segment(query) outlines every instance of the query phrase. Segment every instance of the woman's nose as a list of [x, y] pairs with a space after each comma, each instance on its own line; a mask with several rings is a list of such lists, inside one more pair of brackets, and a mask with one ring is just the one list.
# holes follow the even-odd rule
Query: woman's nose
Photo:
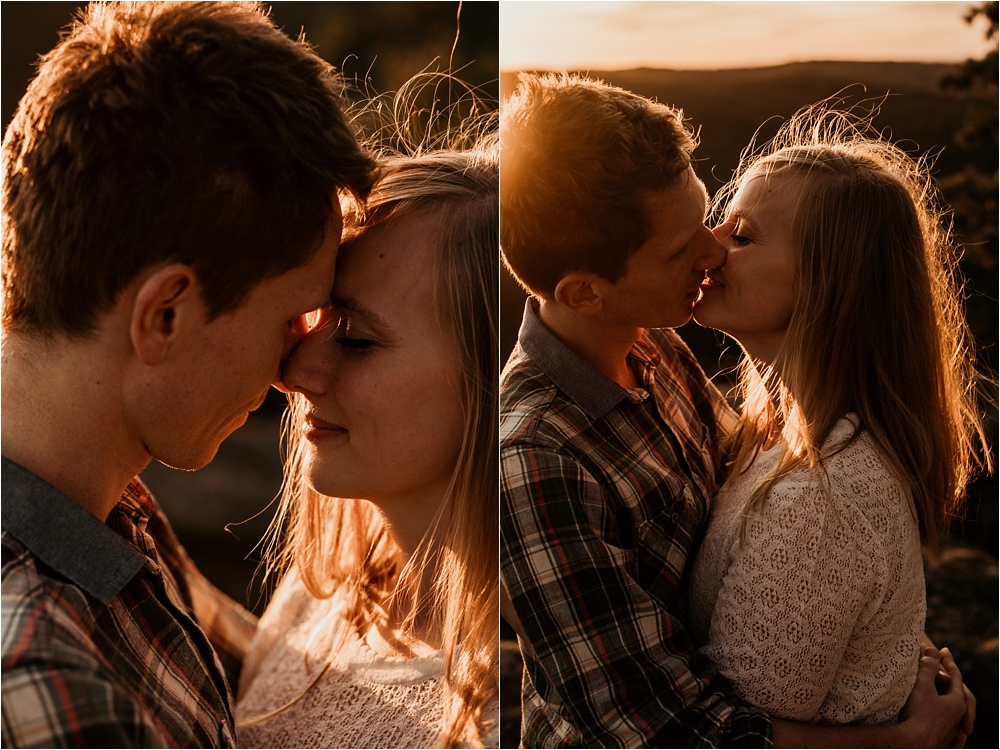
[[698, 261], [697, 270], [706, 270], [724, 265], [727, 257], [727, 251], [725, 247], [720, 241], [721, 237], [718, 233], [718, 228], [710, 230], [706, 227], [703, 236], [704, 239]]

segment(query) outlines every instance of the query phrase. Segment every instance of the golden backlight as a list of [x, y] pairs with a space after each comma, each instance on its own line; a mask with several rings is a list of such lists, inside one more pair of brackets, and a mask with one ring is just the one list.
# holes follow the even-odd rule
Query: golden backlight
[[502, 70], [535, 69], [618, 70], [640, 67], [692, 69], [759, 67], [809, 60], [952, 62], [981, 57], [991, 46], [984, 40], [982, 21], [969, 26], [961, 18], [972, 3], [943, 2], [792, 2], [501, 2], [500, 7], [500, 66]]

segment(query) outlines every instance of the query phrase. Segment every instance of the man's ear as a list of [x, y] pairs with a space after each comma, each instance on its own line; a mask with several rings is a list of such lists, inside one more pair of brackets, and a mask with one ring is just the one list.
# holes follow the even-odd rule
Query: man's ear
[[130, 323], [130, 334], [133, 346], [143, 364], [152, 366], [162, 362], [182, 327], [202, 312], [197, 276], [191, 267], [181, 264], [173, 264], [157, 270], [141, 283], [135, 295]]
[[557, 284], [554, 291], [554, 298], [558, 303], [580, 315], [591, 316], [600, 313], [603, 307], [603, 299], [601, 292], [600, 278], [591, 272], [571, 272], [563, 276]]

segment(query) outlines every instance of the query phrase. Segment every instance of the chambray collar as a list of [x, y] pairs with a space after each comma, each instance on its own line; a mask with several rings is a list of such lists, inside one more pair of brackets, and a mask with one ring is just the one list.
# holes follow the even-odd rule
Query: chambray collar
[[[642, 388], [632, 391], [624, 388], [600, 372], [590, 363], [568, 347], [540, 321], [536, 310], [537, 302], [529, 298], [526, 302], [518, 339], [519, 345], [531, 359], [557, 387], [579, 406], [592, 419], [600, 419], [623, 400], [641, 401], [649, 394]], [[638, 357], [645, 371], [655, 368], [658, 358], [656, 353], [641, 339], [633, 347], [628, 356]]]
[[10, 459], [3, 457], [1, 478], [3, 487], [2, 528], [18, 540], [38, 558], [104, 604], [110, 602], [144, 565], [147, 558], [95, 516], [52, 486]]

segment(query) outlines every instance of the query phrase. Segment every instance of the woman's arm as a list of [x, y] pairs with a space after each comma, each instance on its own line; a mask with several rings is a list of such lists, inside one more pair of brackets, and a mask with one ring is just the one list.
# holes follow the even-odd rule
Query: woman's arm
[[[961, 674], [948, 648], [937, 652], [932, 646], [920, 660], [916, 684], [903, 710], [898, 724], [880, 725], [818, 725], [782, 720], [773, 720], [773, 737], [775, 747], [808, 748], [812, 747], [841, 748], [861, 747], [878, 748], [964, 747], [966, 737], [971, 733], [975, 722], [976, 699], [963, 682]], [[948, 677], [946, 691], [939, 695], [936, 683], [939, 671], [943, 671]]]
[[[723, 546], [729, 560], [712, 614], [707, 643], [703, 650], [744, 699], [778, 717], [799, 721], [832, 723], [885, 722], [895, 717], [903, 702], [917, 670], [919, 628], [910, 611], [903, 617], [888, 616], [879, 608], [890, 582], [884, 539], [848, 500], [828, 497], [818, 483], [794, 475], [774, 485], [762, 510], [754, 510], [745, 521], [744, 535], [739, 534], [742, 514], [736, 513]], [[916, 610], [921, 601], [922, 583], [895, 591], [898, 606]], [[919, 555], [919, 542], [914, 528], [915, 555]]]

